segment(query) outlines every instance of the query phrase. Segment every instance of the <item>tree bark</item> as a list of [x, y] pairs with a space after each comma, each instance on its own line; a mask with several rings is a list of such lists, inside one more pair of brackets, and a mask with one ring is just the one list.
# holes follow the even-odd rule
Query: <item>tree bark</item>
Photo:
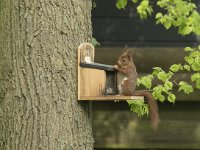
[[89, 41], [92, 35], [91, 20], [91, 0], [34, 0], [30, 1], [26, 0], [1, 0], [0, 3], [0, 150], [89, 150], [93, 149], [93, 143], [90, 104], [87, 102], [77, 102], [77, 48], [80, 43]]

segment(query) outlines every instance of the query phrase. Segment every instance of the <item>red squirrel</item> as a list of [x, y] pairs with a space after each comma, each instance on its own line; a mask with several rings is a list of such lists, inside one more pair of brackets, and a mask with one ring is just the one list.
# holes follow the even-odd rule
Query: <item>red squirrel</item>
[[160, 119], [159, 120], [158, 108], [157, 104], [153, 97], [151, 93], [149, 92], [144, 91], [136, 90], [137, 78], [137, 73], [135, 65], [133, 62], [133, 60], [131, 52], [126, 48], [120, 56], [117, 62], [117, 65], [114, 65], [114, 69], [118, 71], [117, 74], [117, 78], [119, 95], [132, 96], [132, 95], [137, 96], [143, 96], [147, 99], [145, 99], [147, 102], [150, 108], [150, 115], [151, 125], [153, 129], [157, 129]]

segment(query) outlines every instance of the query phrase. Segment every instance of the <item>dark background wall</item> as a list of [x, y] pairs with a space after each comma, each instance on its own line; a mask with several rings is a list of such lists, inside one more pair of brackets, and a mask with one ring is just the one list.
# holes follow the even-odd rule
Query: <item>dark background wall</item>
[[[156, 133], [150, 127], [150, 123], [147, 117], [139, 118], [133, 113], [129, 111], [128, 103], [124, 102], [93, 102], [93, 120], [95, 144], [95, 148], [98, 150], [106, 150], [113, 149], [117, 150], [148, 149], [200, 149], [200, 92], [198, 91], [189, 96], [182, 93], [177, 93], [177, 101], [174, 105], [167, 102], [159, 103], [159, 107], [161, 119], [161, 123]], [[183, 37], [183, 36], [177, 34], [177, 30], [173, 28], [167, 31], [160, 25], [155, 25], [155, 21], [152, 17], [146, 21], [141, 21], [138, 17], [136, 13], [135, 5], [131, 4], [124, 10], [117, 10], [115, 6], [116, 0], [94, 0], [96, 7], [92, 12], [93, 32], [93, 36], [100, 42], [101, 46], [96, 48], [96, 52], [95, 61], [101, 63], [113, 65], [115, 64], [124, 46], [128, 45], [133, 54], [134, 62], [140, 75], [150, 73], [155, 66], [162, 67], [166, 72], [171, 64], [182, 62], [186, 53], [182, 50], [186, 46], [194, 46], [199, 45], [200, 37], [193, 35]], [[189, 73], [183, 72], [176, 75], [176, 78], [181, 79], [189, 80]]]
[[[93, 0], [96, 5], [96, 9], [95, 7], [92, 12], [93, 32], [93, 36], [104, 46], [123, 46], [126, 44], [130, 46], [165, 46], [163, 47], [169, 46], [174, 47], [181, 46], [190, 46], [197, 45], [200, 40], [200, 37], [193, 35], [183, 37], [183, 36], [177, 34], [177, 29], [173, 28], [166, 31], [162, 25], [155, 25], [155, 21], [154, 19], [155, 13], [149, 19], [144, 21], [140, 20], [136, 13], [136, 5], [129, 0], [128, 7], [124, 10], [118, 10], [115, 6], [116, 0]], [[155, 0], [154, 2], [150, 1], [154, 6], [154, 12], [159, 10], [155, 5]]]

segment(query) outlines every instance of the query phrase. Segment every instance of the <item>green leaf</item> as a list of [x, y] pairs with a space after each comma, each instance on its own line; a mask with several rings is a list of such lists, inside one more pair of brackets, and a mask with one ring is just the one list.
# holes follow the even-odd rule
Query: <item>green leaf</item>
[[147, 9], [148, 14], [151, 15], [153, 11], [152, 7], [150, 5]]
[[159, 72], [163, 71], [161, 67], [153, 67], [153, 70], [157, 70]]
[[153, 11], [152, 7], [149, 5], [149, 0], [142, 0], [138, 6], [137, 7], [137, 12], [139, 15], [141, 19], [147, 19], [147, 15], [151, 15]]
[[167, 21], [169, 22], [165, 22], [164, 25], [167, 30], [171, 27], [172, 23], [171, 25], [171, 22]]
[[184, 60], [190, 64], [190, 65], [194, 63], [195, 60], [191, 57], [187, 56], [183, 59], [186, 59]]
[[134, 3], [137, 3], [139, 1], [137, 0], [130, 0]]
[[117, 0], [116, 7], [119, 9], [124, 9], [125, 8], [127, 4], [127, 0]]
[[194, 50], [190, 47], [185, 47], [184, 51], [192, 51]]
[[163, 17], [162, 13], [158, 12], [160, 13], [157, 13], [155, 18], [157, 19]]
[[190, 57], [196, 58], [200, 57], [200, 51], [199, 51], [195, 50], [197, 51], [192, 51], [189, 56]]
[[174, 94], [170, 93], [167, 98], [169, 102], [175, 103], [176, 96]]
[[169, 81], [166, 81], [164, 85], [165, 89], [167, 90], [171, 90], [173, 86], [173, 83]]
[[191, 81], [195, 82], [194, 81], [197, 83], [196, 84], [196, 88], [199, 89], [200, 89], [200, 73], [196, 73], [191, 76]]
[[200, 71], [200, 64], [196, 63], [193, 63], [191, 66], [192, 70], [196, 71]]
[[181, 90], [185, 92], [187, 94], [191, 94], [189, 93], [193, 92], [193, 87], [186, 82], [182, 81], [179, 83], [180, 88], [179, 86], [179, 91], [181, 91]]
[[152, 94], [154, 98], [154, 99], [158, 99], [161, 100], [159, 99], [163, 100], [163, 97], [161, 96], [163, 91], [163, 86], [159, 85], [153, 88], [153, 93]]
[[159, 79], [164, 82], [168, 79], [168, 75], [164, 72], [159, 72], [157, 75], [158, 79]]
[[158, 98], [160, 102], [164, 102], [165, 98], [165, 96], [161, 95], [160, 94], [159, 98]]
[[179, 33], [183, 35], [187, 35], [191, 33], [192, 32], [192, 28], [189, 26], [180, 26], [178, 30]]
[[156, 99], [157, 99], [162, 102], [165, 100], [165, 96], [161, 94], [164, 92], [166, 92], [166, 89], [161, 85], [159, 85], [153, 88], [153, 93], [152, 94], [155, 100]]
[[95, 39], [97, 38], [92, 37], [91, 41], [92, 40], [91, 42], [94, 47], [99, 46], [100, 46], [100, 43]]
[[153, 70], [152, 75], [158, 76], [157, 75], [158, 73], [164, 70], [161, 69], [163, 68], [158, 67], [154, 67]]
[[198, 80], [197, 80], [196, 84], [196, 88], [199, 89], [200, 89], [200, 79]]
[[200, 79], [200, 73], [196, 73], [191, 76], [191, 81], [195, 81]]
[[173, 75], [174, 73], [170, 71], [169, 72], [168, 74], [167, 72], [168, 79], [170, 79]]
[[180, 70], [183, 70], [183, 68], [181, 64], [175, 64], [171, 66], [170, 69], [171, 71], [176, 72]]
[[147, 88], [150, 89], [152, 85], [152, 81], [153, 77], [152, 75], [148, 75], [146, 76], [142, 76], [142, 77], [137, 79], [137, 85], [139, 86], [141, 84]]
[[198, 50], [200, 50], [200, 45], [198, 45]]
[[200, 58], [198, 61], [195, 57], [193, 64], [191, 64], [192, 70], [196, 71], [200, 71]]
[[184, 65], [184, 67], [183, 68], [188, 71], [190, 71], [190, 66], [188, 65]]
[[160, 1], [157, 1], [157, 5], [161, 7], [162, 8], [166, 6], [166, 2], [162, 0], [158, 0]]

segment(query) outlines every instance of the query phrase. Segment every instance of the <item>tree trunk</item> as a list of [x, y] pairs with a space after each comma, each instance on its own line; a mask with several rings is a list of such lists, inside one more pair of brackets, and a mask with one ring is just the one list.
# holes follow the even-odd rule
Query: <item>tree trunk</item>
[[24, 0], [1, 0], [0, 3], [0, 150], [89, 150], [93, 149], [93, 143], [90, 106], [89, 102], [77, 102], [77, 48], [79, 44], [90, 40], [91, 36], [91, 0], [34, 0], [30, 1]]

